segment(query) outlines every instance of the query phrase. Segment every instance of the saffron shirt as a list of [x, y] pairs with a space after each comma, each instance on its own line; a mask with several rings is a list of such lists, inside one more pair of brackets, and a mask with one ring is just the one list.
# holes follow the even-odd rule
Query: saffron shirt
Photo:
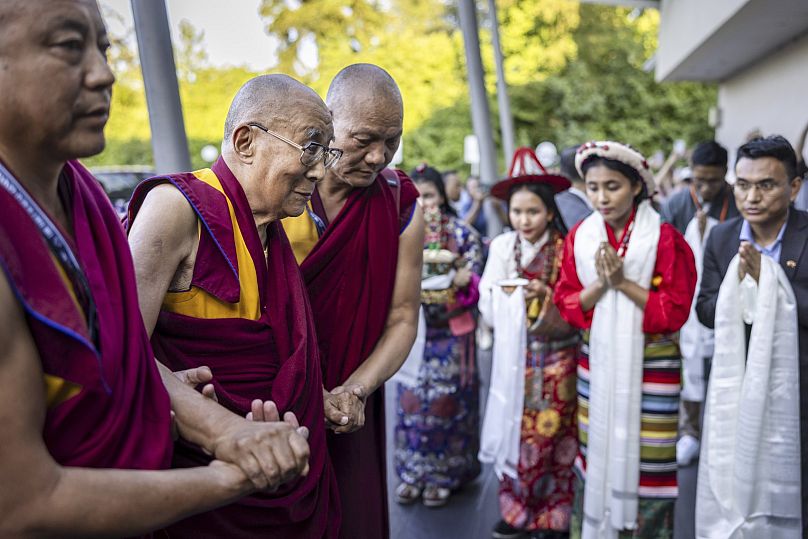
[[[398, 257], [398, 236], [409, 223], [418, 193], [411, 180], [401, 171], [384, 170], [368, 188], [354, 190], [335, 219], [329, 223], [316, 190], [312, 200], [312, 212], [283, 222], [298, 257], [312, 303], [323, 362], [325, 388], [330, 390], [344, 382], [372, 352], [383, 333], [392, 300]], [[336, 472], [343, 512], [343, 524], [339, 537], [354, 539], [381, 539], [389, 536], [386, 482], [384, 408], [383, 387], [368, 397], [365, 408], [365, 426], [354, 433], [337, 435], [328, 432], [328, 447]], [[320, 235], [317, 224], [325, 228]]]
[[[312, 538], [335, 537], [340, 523], [340, 512], [334, 475], [326, 449], [320, 358], [316, 344], [313, 319], [301, 274], [280, 222], [267, 225], [267, 250], [265, 254], [246, 196], [224, 160], [220, 159], [210, 169], [149, 179], [134, 192], [129, 211], [129, 223], [133, 223], [148, 191], [161, 183], [170, 183], [182, 192], [196, 213], [200, 228], [199, 243], [190, 290], [166, 294], [152, 340], [158, 358], [175, 371], [206, 365], [211, 368], [219, 402], [241, 417], [250, 411], [252, 399], [273, 400], [282, 414], [291, 410], [309, 430], [310, 473], [272, 494], [255, 494], [229, 506], [190, 518], [167, 529], [171, 537], [252, 537], [269, 535], [279, 538]], [[212, 460], [197, 447], [184, 443], [178, 444], [173, 465], [182, 468], [204, 464]]]
[[[23, 310], [41, 361], [47, 398], [43, 437], [50, 454], [60, 465], [99, 468], [160, 469], [169, 467], [172, 451], [169, 398], [158, 372], [139, 309], [133, 263], [123, 230], [113, 207], [95, 179], [78, 161], [67, 162], [59, 181], [60, 194], [75, 231], [72, 237], [59, 230], [79, 267], [72, 270], [63, 266], [46, 241], [35, 221], [8, 189], [0, 187], [0, 265]], [[19, 183], [16, 193], [31, 202], [32, 211], [53, 221]], [[77, 291], [67, 273], [78, 270], [88, 289]], [[91, 303], [97, 314], [97, 331], [94, 339], [86, 311]]]

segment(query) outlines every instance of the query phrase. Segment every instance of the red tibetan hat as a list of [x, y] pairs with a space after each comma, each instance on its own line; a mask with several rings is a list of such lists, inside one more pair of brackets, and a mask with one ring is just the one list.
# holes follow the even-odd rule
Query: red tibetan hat
[[549, 174], [539, 161], [533, 150], [527, 147], [521, 147], [515, 151], [512, 163], [508, 172], [508, 177], [494, 185], [491, 190], [491, 194], [497, 198], [507, 201], [509, 193], [514, 186], [525, 184], [544, 184], [549, 186], [556, 194], [569, 188], [571, 184], [567, 178], [554, 174]]

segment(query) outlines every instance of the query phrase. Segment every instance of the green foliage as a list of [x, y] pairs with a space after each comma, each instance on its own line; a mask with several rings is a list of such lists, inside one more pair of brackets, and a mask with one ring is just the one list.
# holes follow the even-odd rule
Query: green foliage
[[[543, 140], [553, 141], [560, 148], [594, 139], [613, 139], [631, 144], [647, 155], [659, 149], [669, 151], [675, 139], [684, 139], [690, 144], [714, 136], [707, 122], [708, 110], [716, 101], [715, 86], [695, 83], [658, 84], [652, 73], [644, 70], [644, 65], [656, 48], [658, 12], [649, 10], [634, 18], [630, 10], [585, 4], [578, 6], [581, 22], [571, 34], [577, 53], [556, 75], [541, 77], [521, 85], [511, 85], [509, 90], [517, 144], [532, 146]], [[450, 108], [438, 111], [419, 128], [405, 134], [405, 167], [425, 160], [440, 168], [462, 168], [462, 138], [471, 132], [468, 101], [462, 101]], [[499, 137], [498, 118], [492, 97], [491, 108], [496, 141]], [[500, 171], [508, 166], [500, 156]], [[444, 132], [440, 147], [435, 143]], [[412, 155], [415, 150], [423, 153]]]
[[[644, 66], [656, 49], [659, 14], [656, 10], [634, 11], [561, 0], [498, 0], [498, 15], [517, 144], [531, 146], [548, 139], [562, 147], [595, 138], [611, 138], [627, 142], [648, 154], [658, 149], [669, 150], [673, 139], [684, 138], [689, 144], [713, 135], [707, 123], [707, 111], [716, 101], [715, 87], [693, 83], [658, 84]], [[264, 0], [260, 9], [269, 33], [279, 43], [277, 71], [293, 74], [323, 95], [332, 77], [343, 67], [354, 62], [371, 62], [386, 68], [399, 83], [405, 104], [404, 164], [406, 170], [424, 160], [439, 168], [467, 169], [463, 162], [463, 138], [472, 132], [463, 45], [452, 1], [442, 0], [350, 0], [341, 4], [327, 0]], [[183, 20], [176, 56], [190, 154], [196, 168], [204, 165], [198, 152], [207, 143], [219, 147], [224, 120], [232, 97], [244, 82], [257, 74], [243, 67], [210, 67], [204, 48], [204, 35]], [[112, 36], [110, 59], [118, 79], [114, 92], [106, 152], [89, 160], [90, 164], [152, 164], [150, 135], [144, 91], [137, 58], [127, 45], [130, 36]], [[490, 22], [481, 14], [481, 46], [496, 142], [499, 140]], [[500, 171], [508, 166], [500, 156]]]

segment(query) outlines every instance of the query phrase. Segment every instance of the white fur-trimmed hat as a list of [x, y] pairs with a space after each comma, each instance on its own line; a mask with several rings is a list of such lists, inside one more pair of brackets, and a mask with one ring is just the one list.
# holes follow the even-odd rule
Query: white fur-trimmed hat
[[642, 154], [628, 145], [612, 141], [591, 141], [581, 145], [576, 154], [575, 165], [579, 175], [583, 178], [582, 166], [586, 159], [592, 156], [597, 156], [618, 161], [636, 170], [647, 186], [649, 196], [651, 196], [656, 192], [656, 187], [653, 174], [646, 160]]

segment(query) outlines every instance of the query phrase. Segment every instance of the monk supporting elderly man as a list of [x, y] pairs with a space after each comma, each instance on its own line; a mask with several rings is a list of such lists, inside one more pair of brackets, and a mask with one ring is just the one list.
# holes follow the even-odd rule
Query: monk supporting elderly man
[[[101, 152], [114, 78], [104, 56], [110, 44], [95, 0], [6, 0], [0, 3], [0, 275], [0, 487], [0, 537], [133, 536], [160, 528], [192, 514], [229, 503], [259, 488], [275, 488], [306, 471], [309, 447], [290, 414], [288, 422], [252, 423], [190, 389], [166, 370], [158, 370], [139, 310], [134, 271], [126, 239], [113, 208], [93, 176], [75, 160]], [[182, 470], [166, 470], [172, 459], [171, 410], [176, 414], [175, 429], [186, 442], [202, 448], [216, 458]]]
[[424, 226], [420, 208], [416, 206], [417, 191], [405, 173], [386, 169], [399, 145], [402, 132], [403, 108], [400, 91], [391, 76], [376, 65], [358, 64], [344, 68], [331, 83], [326, 100], [334, 118], [335, 146], [345, 151], [341, 160], [328, 171], [313, 195], [310, 209], [298, 218], [284, 221], [302, 270], [311, 299], [323, 361], [325, 388], [337, 395], [352, 394], [361, 398], [365, 408], [349, 414], [350, 424], [332, 425], [327, 445], [334, 465], [342, 503], [343, 521], [340, 537], [352, 539], [377, 539], [389, 536], [386, 481], [383, 383], [401, 367], [415, 339], [418, 315]]
[[[279, 219], [302, 214], [316, 184], [342, 153], [328, 146], [333, 137], [332, 117], [321, 99], [311, 89], [284, 75], [266, 75], [249, 80], [236, 95], [226, 118], [221, 158], [209, 169], [153, 178], [139, 185], [129, 205], [129, 239], [134, 259], [143, 317], [158, 359], [176, 371], [204, 366], [211, 367], [217, 398], [225, 407], [241, 415], [252, 413], [257, 420], [261, 415], [293, 412], [310, 433], [311, 458], [309, 475], [271, 494], [256, 494], [231, 505], [181, 522], [167, 530], [172, 537], [245, 537], [310, 538], [337, 537], [340, 515], [335, 479], [326, 448], [323, 382], [313, 314], [300, 271]], [[196, 446], [181, 443], [175, 451], [174, 464], [179, 467], [200, 466], [212, 459]], [[330, 418], [338, 424], [349, 421], [339, 408], [359, 399], [349, 394], [331, 398], [327, 393]]]

